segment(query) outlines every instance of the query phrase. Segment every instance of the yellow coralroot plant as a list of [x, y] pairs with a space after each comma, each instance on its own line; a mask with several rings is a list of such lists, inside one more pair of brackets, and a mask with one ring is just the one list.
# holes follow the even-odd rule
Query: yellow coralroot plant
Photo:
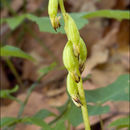
[[84, 69], [87, 55], [87, 49], [85, 44], [82, 38], [81, 37], [75, 22], [71, 16], [65, 11], [63, 0], [49, 0], [48, 11], [48, 12], [50, 19], [52, 25], [55, 30], [60, 27], [59, 18], [58, 16], [57, 18], [58, 3], [60, 6], [61, 10], [64, 20], [65, 24], [64, 28], [68, 39], [68, 41], [63, 51], [63, 62], [65, 66], [68, 71], [67, 82], [67, 90], [72, 100], [77, 107], [81, 107], [83, 118], [85, 126], [85, 130], [90, 130], [90, 125], [88, 115], [87, 105], [86, 102], [85, 95], [83, 87], [81, 75]]

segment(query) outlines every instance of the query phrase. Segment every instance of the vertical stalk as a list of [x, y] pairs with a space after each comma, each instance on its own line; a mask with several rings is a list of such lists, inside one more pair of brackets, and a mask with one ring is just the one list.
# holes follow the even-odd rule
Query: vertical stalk
[[[91, 130], [89, 120], [87, 106], [85, 96], [84, 90], [82, 82], [82, 78], [78, 84], [78, 88], [80, 99], [82, 104], [81, 108], [84, 122], [85, 126], [85, 130]], [[59, 0], [59, 2], [62, 14], [64, 17], [64, 15], [66, 12], [64, 6], [63, 0]]]
[[59, 0], [59, 2], [62, 14], [66, 13], [64, 5], [63, 0]]
[[85, 130], [91, 130], [90, 125], [88, 114], [87, 105], [85, 97], [85, 94], [82, 82], [82, 78], [78, 84], [78, 88], [80, 99], [82, 104], [81, 108], [84, 122], [85, 128]]

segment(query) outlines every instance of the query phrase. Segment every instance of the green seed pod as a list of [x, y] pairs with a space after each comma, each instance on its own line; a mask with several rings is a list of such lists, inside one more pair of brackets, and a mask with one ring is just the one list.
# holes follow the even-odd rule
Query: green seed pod
[[70, 41], [68, 41], [63, 51], [63, 62], [66, 68], [70, 73], [72, 77], [75, 81], [75, 82], [79, 82], [80, 81], [80, 77], [79, 66], [78, 60], [75, 56], [73, 50], [72, 42]]
[[60, 25], [59, 21], [60, 17], [57, 17], [58, 5], [58, 0], [49, 0], [48, 9], [48, 11], [51, 22], [52, 25], [55, 30], [59, 27], [60, 27]]
[[76, 106], [80, 107], [81, 105], [82, 107], [82, 103], [81, 103], [78, 91], [78, 88], [76, 83], [72, 78], [70, 74], [68, 74], [67, 79], [67, 90], [72, 99], [72, 100]]
[[80, 51], [79, 47], [80, 35], [77, 27], [74, 21], [70, 15], [66, 13], [64, 16], [65, 22], [65, 30], [68, 38], [73, 44], [74, 52], [75, 56], [77, 56], [78, 57], [80, 52], [78, 51]]
[[80, 50], [79, 63], [79, 69], [81, 73], [82, 73], [85, 67], [85, 64], [87, 56], [87, 49], [85, 44], [82, 38], [80, 36]]

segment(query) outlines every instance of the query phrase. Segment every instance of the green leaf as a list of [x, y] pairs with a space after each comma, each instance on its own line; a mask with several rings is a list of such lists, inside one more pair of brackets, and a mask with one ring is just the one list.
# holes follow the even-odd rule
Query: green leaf
[[130, 117], [129, 116], [127, 117], [120, 118], [112, 122], [109, 126], [110, 127], [114, 127], [121, 128], [130, 127], [130, 126], [129, 122], [130, 124], [129, 120], [130, 122]]
[[54, 116], [55, 114], [47, 110], [43, 109], [41, 110], [34, 115], [33, 117], [36, 118], [43, 119], [49, 116]]
[[38, 17], [31, 14], [28, 14], [27, 17], [28, 19], [34, 22], [36, 22], [36, 23], [38, 26], [41, 32], [49, 32], [56, 33], [52, 27], [50, 21], [49, 17]]
[[[64, 31], [64, 21], [62, 16], [60, 21], [61, 25], [61, 26], [58, 30], [57, 28], [57, 32], [53, 29], [52, 25], [51, 25], [49, 17], [38, 17], [32, 14], [22, 14], [22, 15], [10, 18], [6, 18], [1, 20], [2, 22], [0, 23], [6, 22], [7, 22], [7, 23], [12, 30], [16, 29], [26, 18], [34, 22], [36, 22], [36, 23], [38, 26], [40, 30], [40, 31], [45, 32], [58, 33], [58, 32], [62, 33], [66, 33]], [[80, 29], [85, 26], [86, 23], [87, 25], [88, 21], [84, 18], [82, 17], [84, 13], [72, 13], [70, 14], [76, 22], [78, 29]]]
[[[73, 103], [71, 107], [71, 108], [66, 118], [67, 119], [71, 122], [73, 126], [77, 126], [81, 123], [83, 122], [81, 109], [76, 107]], [[109, 112], [109, 107], [107, 106], [101, 107], [103, 106], [92, 106], [88, 105], [88, 112], [89, 116], [99, 115], [104, 114], [108, 112]], [[78, 117], [78, 121], [77, 119]]]
[[24, 15], [23, 13], [22, 15], [9, 18], [2, 18], [1, 20], [1, 24], [5, 23], [6, 22], [12, 30], [14, 30], [23, 22], [26, 17], [25, 13]]
[[[49, 17], [38, 17], [32, 14], [23, 14], [19, 16], [17, 16], [10, 18], [1, 19], [1, 25], [3, 22], [7, 22], [7, 23], [12, 30], [16, 29], [25, 19], [28, 19], [34, 22], [37, 22], [35, 23], [39, 25], [38, 26], [40, 30], [40, 31], [45, 32], [58, 33], [58, 32], [62, 33], [66, 33], [64, 31], [64, 21], [62, 16], [60, 20], [61, 26], [58, 30], [57, 28], [57, 32], [53, 29], [50, 22]], [[70, 13], [70, 14], [75, 21], [77, 26], [79, 30], [85, 26], [88, 22], [86, 19], [91, 18], [97, 17], [112, 18], [120, 20], [126, 19], [130, 19], [129, 15], [129, 11], [113, 10], [97, 10], [99, 11], [90, 12], [84, 13], [86, 12], [74, 13]], [[59, 15], [61, 15], [60, 13]]]
[[2, 127], [11, 125], [19, 121], [19, 119], [11, 117], [3, 117], [2, 119], [1, 117], [0, 124], [1, 129]]
[[[57, 109], [62, 113], [64, 113], [61, 119], [68, 120], [69, 120], [69, 121], [73, 126], [77, 126], [81, 123], [83, 122], [81, 109], [76, 107], [71, 101], [69, 104], [65, 104], [65, 105]], [[94, 106], [88, 105], [88, 112], [89, 116], [99, 115], [104, 114], [108, 112], [109, 112], [109, 107], [107, 106], [102, 106], [104, 107], [100, 106]]]
[[[66, 130], [65, 123], [64, 125], [64, 120], [58, 120], [56, 124], [49, 129], [52, 130]], [[42, 130], [44, 130], [43, 128]]]
[[22, 104], [22, 101], [15, 97], [10, 94], [13, 93], [17, 91], [18, 91], [19, 88], [17, 84], [13, 89], [8, 89], [10, 90], [4, 89], [6, 90], [0, 90], [0, 98], [7, 98], [15, 101], [19, 103], [20, 104]]
[[25, 15], [24, 14], [22, 15], [10, 18], [7, 18], [6, 21], [11, 29], [13, 30], [17, 28], [24, 20], [25, 19]]
[[47, 124], [42, 120], [38, 118], [34, 117], [26, 117], [24, 118], [20, 121], [24, 123], [28, 122], [34, 124], [43, 128], [43, 130], [50, 130], [50, 126]]
[[82, 17], [89, 19], [90, 18], [100, 17], [107, 18], [113, 18], [118, 20], [129, 19], [130, 19], [129, 12], [129, 11], [114, 10], [97, 10], [99, 11], [89, 12]]
[[50, 129], [53, 130], [66, 130], [65, 123], [64, 125], [64, 120], [59, 120], [53, 128]]
[[[61, 26], [58, 30], [57, 28], [57, 32], [55, 31], [52, 26], [50, 22], [50, 19], [47, 17], [37, 17], [31, 14], [28, 14], [27, 17], [29, 20], [33, 20], [32, 21], [37, 23], [39, 27], [40, 31], [45, 32], [58, 33], [58, 32], [63, 33], [65, 33], [64, 28], [64, 21], [62, 16], [60, 20]], [[83, 13], [70, 13], [70, 14], [75, 21], [77, 25], [78, 29], [80, 29], [84, 27], [84, 26], [89, 22], [85, 19], [81, 17], [85, 14]]]
[[18, 16], [6, 18], [1, 18], [1, 23], [0, 24], [7, 23], [12, 30], [15, 30], [25, 19], [27, 14], [23, 14]]
[[105, 114], [109, 112], [110, 110], [109, 106], [99, 106], [93, 105], [95, 106], [88, 105], [88, 112], [89, 116], [92, 116]]
[[42, 120], [38, 118], [34, 117], [30, 117], [18, 118], [9, 117], [5, 117], [3, 118], [2, 118], [0, 123], [0, 127], [10, 126], [15, 124], [18, 123], [29, 123], [34, 124], [43, 128], [43, 130], [50, 130], [51, 129], [48, 124], [47, 124]]
[[[89, 116], [100, 115], [109, 112], [109, 107], [107, 106], [103, 106], [103, 107], [97, 104], [101, 104], [107, 101], [119, 101], [124, 100], [128, 101], [129, 99], [129, 75], [127, 74], [124, 75], [121, 75], [115, 82], [111, 84], [106, 87], [97, 89], [96, 90], [86, 91], [86, 95], [87, 103], [92, 102], [90, 103], [95, 103], [98, 105], [94, 105], [92, 106], [88, 105], [88, 112]], [[68, 120], [72, 123], [72, 125], [76, 126], [80, 124], [83, 120], [82, 119], [81, 111], [79, 107], [78, 109], [74, 104], [70, 103], [68, 104], [66, 104], [60, 108], [59, 109], [59, 110], [61, 113], [64, 112], [64, 116], [61, 118]], [[78, 121], [77, 119], [78, 116]]]
[[18, 91], [19, 88], [17, 84], [13, 89], [7, 90], [0, 90], [0, 97], [3, 98], [8, 98], [8, 97], [10, 94], [15, 92]]
[[38, 71], [40, 75], [44, 75], [48, 74], [49, 71], [51, 71], [56, 67], [57, 63], [55, 62], [53, 63], [48, 66], [42, 68]]
[[98, 104], [101, 104], [108, 101], [129, 101], [129, 87], [130, 83], [129, 78], [129, 74], [127, 74], [119, 76], [117, 80], [113, 83], [105, 87], [93, 90], [86, 91], [85, 93], [87, 102], [89, 103], [90, 102]]
[[20, 49], [16, 47], [7, 45], [5, 46], [4, 46], [0, 48], [1, 56], [9, 57], [10, 56], [16, 57], [23, 58], [34, 61], [34, 58], [26, 53]]

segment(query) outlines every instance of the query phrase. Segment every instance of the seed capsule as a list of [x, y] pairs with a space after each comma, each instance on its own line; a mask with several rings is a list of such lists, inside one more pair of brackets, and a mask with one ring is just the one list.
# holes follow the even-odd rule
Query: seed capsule
[[59, 21], [60, 17], [57, 17], [58, 5], [58, 0], [49, 0], [48, 9], [48, 11], [51, 22], [52, 25], [55, 30], [59, 27], [60, 27], [60, 25]]
[[87, 49], [85, 44], [82, 38], [80, 36], [80, 50], [79, 63], [79, 68], [81, 73], [82, 73], [84, 69], [87, 56]]
[[82, 103], [81, 103], [78, 91], [78, 88], [76, 83], [72, 78], [70, 74], [68, 74], [67, 79], [67, 90], [71, 97], [73, 102], [74, 102], [75, 105], [79, 107], [82, 106]]
[[79, 47], [80, 35], [78, 29], [74, 21], [70, 15], [66, 13], [64, 16], [65, 22], [65, 30], [68, 38], [73, 44], [74, 52], [75, 56], [77, 56], [78, 58], [80, 51], [79, 53], [80, 49]]
[[72, 42], [70, 41], [68, 41], [63, 51], [63, 62], [66, 68], [70, 73], [74, 81], [78, 83], [80, 81], [80, 77], [79, 66], [78, 60], [75, 56], [73, 50]]

